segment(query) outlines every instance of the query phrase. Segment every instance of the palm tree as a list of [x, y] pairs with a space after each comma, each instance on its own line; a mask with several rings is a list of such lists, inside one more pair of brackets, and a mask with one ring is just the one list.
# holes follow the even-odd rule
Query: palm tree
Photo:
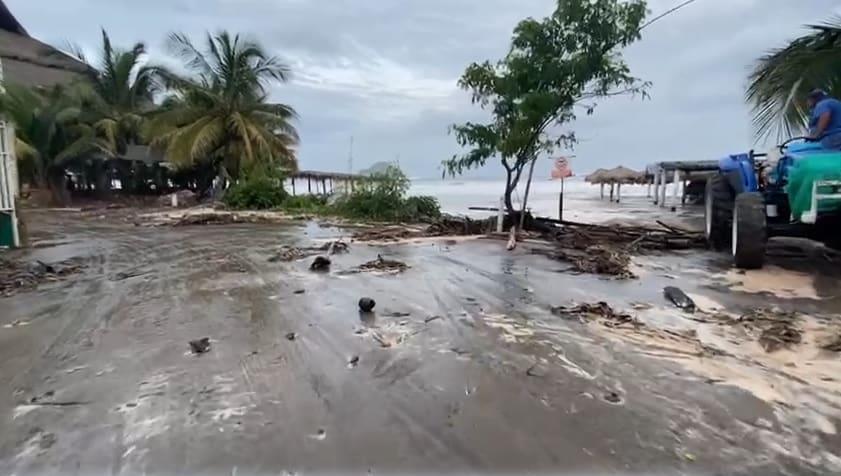
[[748, 102], [752, 104], [757, 141], [765, 139], [775, 134], [778, 141], [802, 134], [807, 124], [808, 114], [805, 104], [805, 98], [809, 91], [820, 88], [835, 96], [841, 95], [841, 17], [836, 17], [823, 24], [808, 26], [810, 33], [792, 41], [785, 47], [771, 51], [758, 60], [749, 77], [749, 85], [746, 96]]
[[81, 95], [72, 87], [57, 86], [45, 91], [37, 91], [20, 85], [6, 84], [0, 98], [0, 111], [16, 128], [15, 150], [17, 158], [28, 168], [34, 171], [34, 177], [40, 186], [50, 190], [55, 202], [64, 205], [68, 200], [65, 171], [68, 164], [75, 160], [93, 153], [103, 153], [109, 150], [108, 144], [97, 136], [93, 127], [82, 121]]
[[207, 163], [219, 166], [220, 175], [238, 176], [242, 168], [258, 162], [271, 164], [295, 170], [297, 166], [293, 147], [298, 143], [298, 136], [291, 122], [297, 115], [289, 105], [266, 102], [270, 84], [286, 82], [289, 72], [288, 67], [275, 58], [270, 56], [256, 43], [225, 32], [214, 35], [208, 34], [203, 50], [199, 49], [183, 34], [171, 34], [167, 44], [173, 53], [183, 59], [191, 74], [185, 77], [161, 70], [161, 75], [174, 94], [168, 98], [151, 119], [146, 132], [152, 144], [165, 147], [168, 160], [182, 167], [191, 167], [198, 163]]

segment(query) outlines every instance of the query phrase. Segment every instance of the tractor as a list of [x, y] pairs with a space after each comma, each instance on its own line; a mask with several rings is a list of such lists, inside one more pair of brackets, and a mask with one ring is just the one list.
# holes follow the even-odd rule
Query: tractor
[[757, 154], [753, 152], [731, 155], [720, 160], [717, 172], [707, 180], [705, 192], [705, 235], [712, 249], [731, 251], [736, 268], [757, 269], [763, 267], [768, 239], [775, 237], [801, 237], [819, 241], [836, 248], [841, 247], [841, 152], [824, 149], [820, 143], [798, 137], [787, 141], [768, 154]]

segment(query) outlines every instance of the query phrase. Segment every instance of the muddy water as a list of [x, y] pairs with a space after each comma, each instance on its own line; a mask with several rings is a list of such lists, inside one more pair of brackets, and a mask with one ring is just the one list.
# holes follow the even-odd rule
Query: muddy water
[[[755, 276], [739, 281], [720, 258], [702, 252], [636, 259], [637, 280], [616, 281], [565, 273], [566, 265], [531, 254], [526, 246], [507, 254], [500, 242], [489, 240], [440, 240], [386, 245], [352, 244], [350, 253], [334, 256], [330, 273], [310, 273], [309, 260], [271, 264], [267, 260], [281, 244], [308, 246], [343, 233], [311, 224], [147, 228], [52, 213], [34, 215], [30, 229], [41, 246], [18, 258], [52, 260], [86, 256], [89, 268], [76, 278], [0, 301], [0, 324], [22, 321], [29, 325], [0, 329], [0, 416], [0, 474], [78, 473], [149, 474], [201, 473], [276, 474], [285, 471], [558, 471], [567, 472], [824, 474], [841, 470], [838, 430], [841, 397], [830, 373], [839, 357], [817, 352], [809, 336], [804, 343], [810, 368], [799, 371], [797, 351], [765, 357], [746, 336], [740, 345], [734, 328], [696, 322], [670, 307], [661, 295], [664, 285], [679, 285], [702, 306], [737, 314], [756, 306], [777, 305], [821, 316], [803, 326], [821, 333], [831, 325], [838, 303], [829, 291], [837, 278], [825, 275], [810, 284], [800, 280], [784, 296], [762, 291]], [[646, 331], [636, 333], [552, 316], [550, 306], [604, 300], [623, 310], [648, 302], [652, 307], [638, 312]], [[412, 266], [401, 274], [344, 273], [379, 255]], [[187, 341], [207, 336], [212, 350], [199, 356], [190, 354]], [[360, 314], [355, 303], [364, 295], [377, 300], [374, 314]], [[693, 338], [664, 338], [659, 330], [694, 331]], [[781, 259], [774, 274], [803, 271]], [[699, 354], [701, 344], [727, 350], [726, 355]]]

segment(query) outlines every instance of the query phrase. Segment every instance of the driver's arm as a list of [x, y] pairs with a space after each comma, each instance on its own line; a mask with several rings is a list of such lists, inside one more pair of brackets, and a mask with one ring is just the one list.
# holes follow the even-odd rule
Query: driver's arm
[[810, 138], [810, 139], [815, 140], [819, 140], [823, 135], [830, 123], [832, 115], [831, 111], [827, 111], [820, 115], [818, 122]]

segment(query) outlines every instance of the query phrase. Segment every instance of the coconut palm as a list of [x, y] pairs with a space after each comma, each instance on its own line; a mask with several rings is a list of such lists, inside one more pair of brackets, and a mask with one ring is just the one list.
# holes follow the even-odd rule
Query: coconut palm
[[165, 71], [161, 74], [173, 93], [152, 117], [147, 129], [147, 134], [153, 144], [165, 147], [168, 160], [184, 168], [203, 162], [220, 165], [220, 172], [236, 177], [242, 168], [258, 162], [267, 162], [290, 169], [297, 168], [293, 146], [298, 142], [297, 132], [291, 122], [297, 115], [290, 106], [267, 102], [268, 88], [271, 84], [286, 82], [289, 72], [288, 68], [276, 58], [269, 55], [256, 43], [225, 32], [214, 35], [208, 35], [203, 50], [198, 48], [183, 34], [170, 34], [168, 45], [172, 53], [183, 59], [191, 74], [184, 76]]
[[107, 31], [102, 29], [102, 45], [97, 64], [91, 64], [78, 48], [74, 49], [76, 57], [90, 65], [95, 72], [90, 82], [83, 83], [89, 86], [83, 99], [88, 119], [102, 137], [107, 140], [113, 150], [113, 155], [123, 154], [127, 145], [140, 142], [144, 113], [152, 110], [154, 94], [159, 91], [158, 68], [143, 63], [146, 52], [144, 43], [136, 43], [129, 51], [113, 47]]
[[749, 85], [746, 96], [753, 109], [757, 141], [775, 135], [778, 141], [802, 134], [807, 124], [808, 111], [805, 104], [805, 97], [811, 89], [820, 88], [833, 95], [841, 95], [841, 17], [836, 17], [823, 24], [808, 26], [810, 33], [792, 41], [785, 47], [771, 51], [758, 60], [749, 77]]
[[33, 171], [35, 179], [41, 187], [49, 188], [55, 201], [60, 204], [66, 203], [68, 199], [65, 177], [65, 170], [68, 164], [77, 159], [95, 153], [106, 153], [109, 149], [108, 144], [97, 136], [93, 127], [82, 120], [81, 96], [71, 87], [56, 86], [46, 91], [37, 91], [20, 85], [6, 84], [0, 98], [0, 112], [14, 125], [16, 134], [15, 145], [16, 157], [29, 169]]

